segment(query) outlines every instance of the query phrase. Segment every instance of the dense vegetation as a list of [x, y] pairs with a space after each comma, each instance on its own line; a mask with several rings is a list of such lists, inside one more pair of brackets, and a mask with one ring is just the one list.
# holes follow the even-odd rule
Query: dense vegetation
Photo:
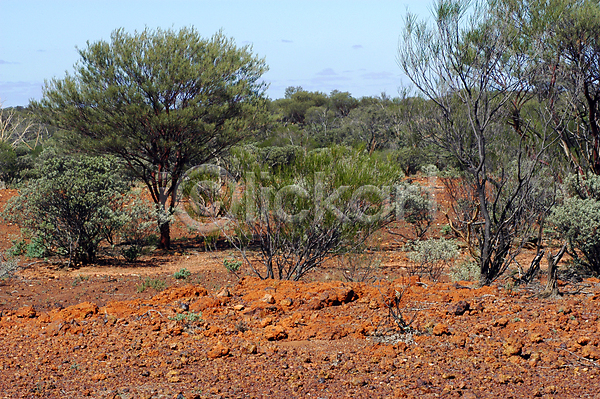
[[[177, 185], [196, 206], [194, 218], [231, 218], [235, 226], [221, 231], [243, 256], [249, 245], [258, 250], [267, 269], [253, 270], [263, 278], [300, 278], [330, 257], [363, 251], [373, 233], [389, 223], [392, 215], [411, 226], [415, 234], [398, 236], [418, 270], [428, 269], [430, 275], [438, 274], [439, 265], [457, 257], [452, 240], [430, 240], [431, 206], [427, 191], [400, 180], [416, 173], [439, 176], [452, 200], [444, 234], [463, 242], [478, 268], [481, 284], [490, 284], [515, 264], [525, 281], [535, 274], [543, 255], [564, 239], [579, 271], [599, 274], [597, 226], [600, 216], [600, 199], [597, 178], [600, 173], [600, 5], [590, 0], [492, 0], [474, 3], [461, 0], [438, 0], [433, 7], [433, 23], [422, 22], [408, 14], [398, 49], [399, 66], [412, 82], [414, 91], [404, 90], [401, 95], [355, 98], [348, 92], [315, 93], [291, 86], [282, 99], [268, 100], [259, 79], [266, 68], [264, 62], [220, 34], [205, 41], [192, 28], [179, 31], [146, 31], [132, 35], [116, 30], [110, 42], [93, 43], [80, 53], [84, 62], [72, 76], [48, 82], [43, 99], [26, 109], [3, 109], [0, 118], [0, 179], [10, 185], [25, 184], [19, 202], [34, 204], [33, 187], [56, 190], [49, 178], [50, 157], [83, 173], [68, 175], [74, 184], [90, 177], [89, 166], [73, 153], [112, 154], [120, 181], [129, 183], [110, 190], [124, 194], [139, 181], [150, 190], [163, 247], [169, 248], [168, 224], [177, 207]], [[79, 254], [47, 239], [46, 220], [32, 219], [22, 224], [37, 242], [48, 242], [45, 249], [76, 256], [79, 262], [92, 261], [98, 244], [97, 238]], [[214, 176], [209, 190], [204, 174], [185, 174], [191, 167], [209, 162], [227, 171], [227, 185], [221, 172]], [[528, 270], [514, 262], [520, 251], [533, 241], [538, 253]], [[316, 190], [338, 202], [320, 215]], [[237, 204], [233, 186], [248, 187], [250, 177], [252, 187]], [[386, 218], [367, 218], [385, 209]], [[370, 192], [353, 196], [361, 187], [369, 187]], [[10, 212], [28, 209], [14, 205]], [[105, 214], [91, 219], [111, 220]], [[98, 205], [98, 209], [114, 209], [109, 205]]]

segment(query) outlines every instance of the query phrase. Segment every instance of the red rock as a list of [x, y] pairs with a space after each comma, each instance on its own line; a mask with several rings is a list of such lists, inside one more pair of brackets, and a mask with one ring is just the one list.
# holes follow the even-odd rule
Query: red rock
[[18, 318], [35, 318], [36, 316], [36, 312], [33, 306], [26, 306], [21, 308], [16, 311], [15, 316]]
[[600, 349], [596, 347], [591, 345], [587, 345], [582, 348], [581, 353], [583, 357], [590, 359], [596, 360], [600, 360]]
[[443, 323], [437, 323], [433, 328], [433, 334], [437, 336], [448, 335], [450, 335], [450, 333], [448, 325]]
[[207, 290], [203, 287], [198, 285], [190, 285], [183, 287], [176, 287], [168, 288], [158, 294], [152, 298], [154, 302], [161, 303], [169, 303], [179, 299], [186, 298], [190, 298], [206, 296], [208, 294]]
[[75, 320], [80, 320], [84, 319], [89, 316], [94, 315], [98, 313], [98, 307], [95, 303], [85, 302], [80, 304], [68, 307], [60, 311], [60, 317], [66, 321]]
[[107, 378], [107, 376], [103, 373], [97, 373], [92, 376], [91, 379], [96, 382], [106, 380]]
[[207, 357], [211, 359], [214, 359], [228, 355], [230, 351], [229, 347], [225, 346], [222, 342], [218, 342], [216, 346], [212, 347], [207, 353]]
[[287, 337], [287, 333], [283, 327], [278, 325], [269, 325], [265, 327], [264, 331], [264, 335], [267, 340], [272, 341], [277, 341], [288, 338]]

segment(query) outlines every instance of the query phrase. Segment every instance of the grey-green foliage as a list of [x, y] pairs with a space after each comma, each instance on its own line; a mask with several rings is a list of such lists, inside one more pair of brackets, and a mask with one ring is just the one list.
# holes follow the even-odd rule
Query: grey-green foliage
[[18, 269], [19, 265], [17, 258], [8, 254], [0, 252], [0, 279], [4, 279], [10, 277]]
[[480, 272], [478, 264], [472, 261], [467, 261], [465, 260], [452, 266], [449, 271], [449, 276], [452, 281], [478, 281], [480, 278]]
[[145, 249], [150, 244], [149, 239], [157, 232], [156, 215], [156, 206], [152, 204], [142, 196], [140, 190], [134, 190], [125, 197], [123, 205], [120, 209], [115, 209], [118, 220], [115, 225], [119, 242], [114, 243], [118, 244], [121, 255], [128, 261], [132, 262], [136, 260], [143, 254]]
[[39, 178], [27, 182], [21, 190], [19, 196], [11, 198], [3, 213], [4, 218], [17, 224], [28, 231], [33, 241], [44, 247], [46, 252], [68, 257], [71, 263], [84, 264], [95, 260], [100, 243], [112, 237], [121, 224], [120, 210], [123, 204], [124, 195], [129, 189], [129, 185], [118, 176], [119, 167], [114, 158], [87, 157], [48, 159], [41, 167]]
[[183, 268], [176, 272], [174, 273], [173, 277], [176, 279], [181, 279], [185, 280], [190, 277], [191, 273], [187, 268]]
[[151, 288], [157, 291], [161, 291], [165, 289], [166, 287], [166, 283], [164, 280], [158, 279], [153, 279], [149, 277], [147, 277], [140, 285], [136, 285], [136, 290], [139, 294], [145, 291], [149, 288]]
[[[549, 220], [556, 228], [560, 236], [565, 238], [569, 243], [576, 261], [595, 274], [600, 274], [600, 218], [600, 176], [590, 174], [585, 176], [573, 175], [566, 180], [567, 195], [562, 204], [555, 206]], [[583, 259], [579, 259], [578, 250], [583, 255]]]
[[434, 281], [438, 281], [444, 270], [449, 266], [451, 260], [455, 259], [459, 253], [456, 243], [452, 240], [448, 240], [443, 237], [438, 239], [430, 239], [413, 243], [408, 247], [412, 250], [408, 253], [408, 257], [411, 263], [408, 269], [410, 274], [429, 278]]
[[[423, 187], [417, 184], [411, 184], [405, 182], [397, 184], [395, 188], [396, 193], [395, 200], [397, 221], [407, 223], [413, 232], [408, 236], [398, 233], [403, 236], [407, 241], [417, 241], [423, 239], [429, 228], [434, 218], [435, 205], [428, 187]], [[396, 233], [393, 229], [391, 232]]]

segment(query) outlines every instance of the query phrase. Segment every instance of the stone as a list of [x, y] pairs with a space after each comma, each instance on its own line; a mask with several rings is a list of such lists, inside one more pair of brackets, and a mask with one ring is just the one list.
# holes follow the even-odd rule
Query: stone
[[590, 343], [591, 339], [589, 337], [585, 336], [581, 337], [580, 336], [577, 340], [577, 343], [582, 346], [584, 346]]
[[14, 315], [18, 318], [35, 318], [36, 316], [36, 312], [33, 306], [26, 306], [17, 310], [16, 314]]
[[229, 347], [225, 346], [223, 343], [219, 342], [207, 352], [207, 357], [211, 359], [215, 359], [226, 356], [228, 355], [230, 351]]
[[519, 341], [514, 340], [506, 342], [503, 345], [503, 353], [507, 356], [516, 356], [520, 355], [523, 347], [523, 344]]
[[589, 359], [598, 360], [600, 359], [600, 349], [594, 346], [590, 345], [587, 345], [582, 348], [581, 352], [582, 356]]
[[266, 293], [262, 299], [262, 301], [267, 303], [269, 304], [273, 304], [275, 303], [275, 299], [274, 299], [273, 295]]
[[433, 334], [437, 336], [446, 335], [450, 335], [449, 329], [448, 325], [447, 325], [443, 323], [437, 323], [433, 328]]
[[265, 327], [264, 331], [264, 335], [267, 340], [272, 341], [277, 341], [282, 340], [287, 338], [287, 333], [283, 327], [278, 325], [270, 325]]
[[509, 322], [508, 318], [504, 317], [502, 317], [494, 321], [493, 326], [500, 327], [505, 327], [508, 323]]
[[107, 378], [107, 376], [106, 375], [102, 373], [97, 373], [99, 374], [94, 374], [91, 378], [92, 380], [96, 382], [106, 380]]
[[280, 300], [279, 305], [282, 306], [287, 307], [292, 306], [293, 302], [292, 300], [293, 299], [287, 298]]
[[450, 314], [459, 316], [464, 314], [464, 313], [470, 309], [470, 304], [466, 301], [462, 300], [454, 304], [451, 304], [448, 308], [448, 313]]

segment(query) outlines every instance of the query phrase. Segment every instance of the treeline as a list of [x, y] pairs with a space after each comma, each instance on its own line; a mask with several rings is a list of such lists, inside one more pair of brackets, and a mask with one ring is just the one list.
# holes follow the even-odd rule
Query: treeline
[[[84, 61], [72, 75], [48, 82], [43, 100], [31, 103], [31, 115], [54, 129], [42, 146], [49, 148], [43, 151], [17, 129], [3, 129], [1, 178], [9, 184], [43, 177], [39, 166], [64, 153], [109, 155], [125, 180], [144, 183], [155, 205], [161, 248], [170, 247], [169, 224], [177, 209], [179, 183], [193, 184], [184, 190], [195, 205], [195, 217], [231, 217], [238, 222], [235, 233], [225, 232], [244, 259], [249, 243], [260, 250], [265, 269], [253, 271], [262, 277], [299, 278], [330, 256], [364, 253], [371, 235], [390, 222], [389, 215], [401, 215], [415, 233], [401, 240], [420, 268], [435, 274], [456, 253], [443, 241], [436, 242], [438, 253], [430, 249], [431, 198], [422, 190], [402, 182], [402, 177], [421, 172], [438, 175], [451, 199], [444, 235], [464, 242], [483, 284], [490, 284], [515, 266], [517, 282], [530, 282], [538, 272], [545, 255], [552, 271], [566, 250], [571, 254], [576, 273], [600, 273], [600, 189], [600, 5], [590, 0], [492, 0], [474, 3], [462, 0], [436, 0], [431, 23], [407, 15], [398, 50], [399, 65], [413, 85], [396, 98], [387, 96], [355, 98], [345, 92], [319, 93], [290, 86], [282, 99], [267, 100], [260, 77], [267, 68], [263, 61], [219, 34], [208, 40], [200, 38], [193, 29], [148, 31], [133, 35], [115, 30], [110, 43], [97, 42], [80, 51]], [[226, 206], [237, 196], [226, 188], [228, 181], [256, 188], [245, 192], [240, 208]], [[516, 260], [524, 247], [534, 244], [537, 253], [530, 265], [520, 265]], [[216, 170], [200, 169], [187, 173], [191, 167], [209, 162], [218, 166]], [[202, 184], [211, 172], [221, 186]], [[314, 212], [323, 203], [328, 212]]]

